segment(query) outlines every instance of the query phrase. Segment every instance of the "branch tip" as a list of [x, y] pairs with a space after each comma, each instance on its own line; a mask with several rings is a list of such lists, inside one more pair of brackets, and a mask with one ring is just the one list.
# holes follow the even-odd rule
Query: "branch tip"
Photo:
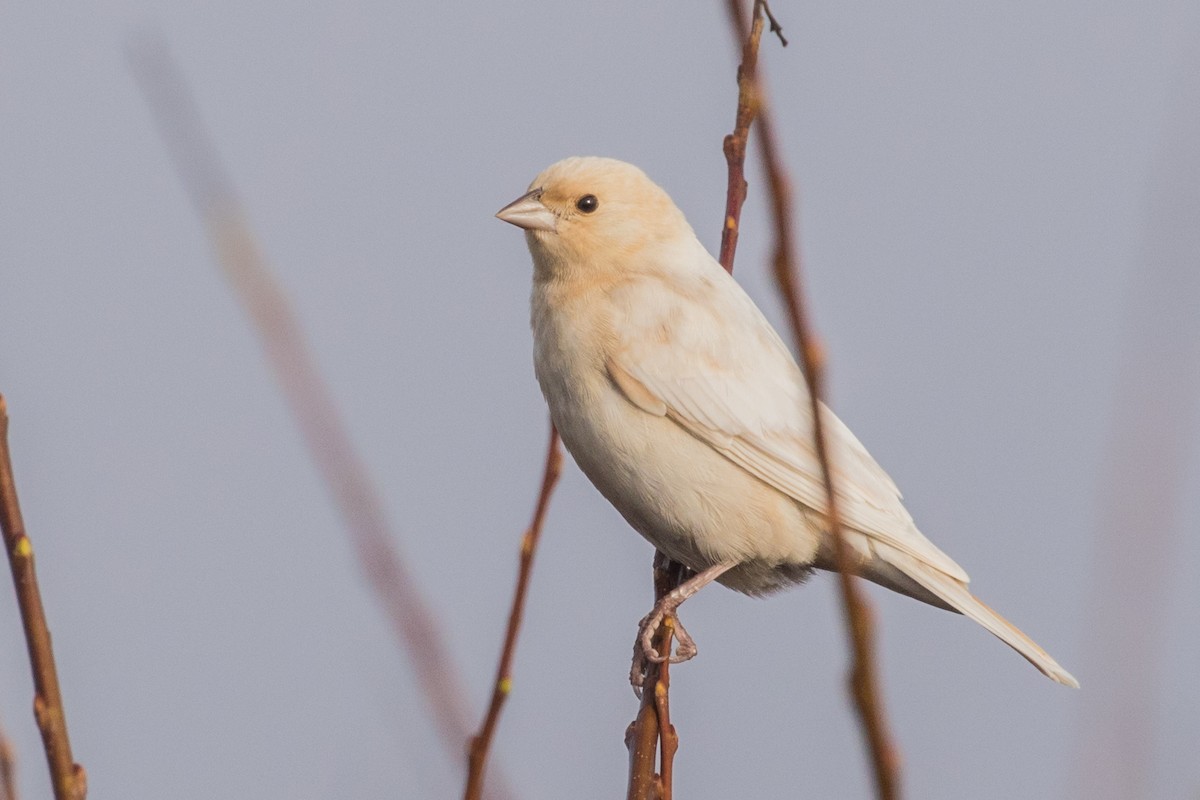
[[755, 0], [761, 7], [766, 16], [769, 21], [770, 31], [777, 36], [782, 46], [786, 48], [789, 42], [784, 36], [782, 27], [773, 14], [768, 3], [764, 0]]

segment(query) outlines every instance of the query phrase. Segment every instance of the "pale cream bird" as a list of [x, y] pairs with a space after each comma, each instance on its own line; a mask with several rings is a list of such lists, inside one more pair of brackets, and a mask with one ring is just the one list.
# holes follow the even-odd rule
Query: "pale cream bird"
[[[695, 655], [694, 641], [677, 622], [678, 605], [713, 580], [746, 594], [761, 595], [802, 581], [813, 569], [836, 570], [806, 383], [791, 353], [747, 294], [705, 249], [672, 199], [638, 168], [613, 159], [589, 157], [560, 160], [535, 178], [527, 193], [498, 212], [497, 217], [524, 229], [534, 268], [532, 299], [535, 371], [556, 428], [582, 471], [633, 527], [663, 553], [697, 573], [659, 603], [641, 623], [634, 653], [661, 662], [650, 639], [665, 617], [675, 620], [679, 646], [672, 662]], [[970, 593], [967, 573], [919, 532], [895, 484], [831, 410], [821, 408], [845, 534], [857, 575], [900, 593], [969, 616], [1057, 682], [1077, 688], [1078, 682], [1036, 643]], [[636, 656], [633, 681], [639, 683], [641, 670]]]

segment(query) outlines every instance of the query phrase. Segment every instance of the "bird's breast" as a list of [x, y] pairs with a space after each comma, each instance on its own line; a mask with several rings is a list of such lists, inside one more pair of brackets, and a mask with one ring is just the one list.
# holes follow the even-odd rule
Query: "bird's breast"
[[600, 299], [594, 298], [589, 308], [572, 311], [555, 306], [535, 290], [532, 320], [535, 344], [535, 370], [554, 422], [565, 445], [585, 475], [639, 533], [671, 557], [697, 570], [726, 560], [762, 564], [752, 580], [738, 581], [743, 570], [734, 571], [727, 582], [744, 591], [758, 592], [770, 589], [779, 578], [772, 565], [810, 562], [816, 541], [797, 503], [758, 480], [678, 425], [672, 418], [646, 412], [628, 400], [608, 375], [606, 346], [610, 338]]

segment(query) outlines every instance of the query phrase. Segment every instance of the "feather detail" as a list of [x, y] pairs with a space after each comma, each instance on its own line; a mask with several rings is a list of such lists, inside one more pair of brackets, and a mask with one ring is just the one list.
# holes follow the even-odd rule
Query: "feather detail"
[[894, 566], [961, 613], [978, 623], [1025, 658], [1046, 676], [1059, 683], [1074, 688], [1079, 688], [1079, 682], [1044, 650], [1019, 629], [973, 595], [964, 583], [934, 569], [897, 549], [883, 545], [877, 547], [877, 553], [882, 560]]

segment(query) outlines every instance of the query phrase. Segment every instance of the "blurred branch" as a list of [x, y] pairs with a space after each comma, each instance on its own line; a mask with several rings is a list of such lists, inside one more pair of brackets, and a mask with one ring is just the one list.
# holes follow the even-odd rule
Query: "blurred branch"
[[[626, 731], [626, 743], [630, 756], [629, 800], [670, 799], [673, 789], [673, 759], [678, 747], [678, 735], [670, 722], [669, 701], [669, 660], [659, 664], [648, 662], [638, 716]], [[740, 219], [747, 192], [744, 165], [749, 131], [757, 110], [754, 93], [758, 53], [764, 24], [761, 14], [756, 13], [748, 34], [742, 37], [742, 60], [737, 72], [738, 95], [733, 132], [724, 138], [723, 150], [727, 163], [727, 188], [719, 260], [727, 271], [732, 272], [740, 228]], [[654, 567], [655, 603], [686, 580], [690, 571], [656, 550]], [[668, 618], [656, 633], [654, 642], [658, 653], [670, 655], [673, 624]], [[654, 772], [656, 751], [661, 753], [658, 774]], [[773, 30], [779, 26], [772, 17]]]
[[[73, 759], [49, 631], [37, 581], [32, 544], [28, 538], [19, 506], [8, 441], [8, 416], [5, 398], [0, 394], [0, 529], [8, 556], [27, 644], [35, 691], [34, 715], [42, 738], [56, 800], [83, 800], [86, 795], [86, 772]], [[0, 757], [0, 784], [8, 788], [11, 783], [11, 749], [5, 740]]]
[[[1200, 150], [1200, 48], [1181, 48], [1175, 78], [1168, 89], [1160, 136], [1147, 178], [1141, 243], [1130, 262], [1122, 296], [1124, 325], [1115, 378], [1113, 414], [1102, 456], [1096, 520], [1091, 538], [1095, 553], [1084, 610], [1084, 663], [1092, 664], [1088, 703], [1081, 709], [1069, 797], [1099, 800], [1152, 796], [1164, 789], [1157, 766], [1165, 744], [1159, 714], [1177, 699], [1165, 692], [1172, 649], [1166, 644], [1179, 634], [1161, 621], [1194, 616], [1194, 611], [1172, 607], [1173, 589], [1181, 577], [1180, 560], [1194, 531], [1182, 529], [1180, 515], [1196, 488], [1186, 478], [1196, 456], [1200, 391]], [[1193, 16], [1188, 41], [1196, 41], [1200, 31]]]
[[15, 751], [10, 741], [1, 727], [0, 730], [0, 800], [18, 800], [15, 773]]
[[[814, 428], [814, 443], [820, 465], [828, 506], [826, 514], [832, 536], [844, 607], [853, 652], [850, 685], [873, 768], [877, 797], [892, 800], [900, 795], [899, 757], [886, 722], [876, 671], [872, 611], [852, 572], [853, 567], [843, 533], [821, 411], [821, 400], [824, 396], [825, 358], [824, 349], [809, 320], [802, 289], [801, 268], [793, 225], [794, 211], [790, 183], [784, 167], [762, 81], [756, 72], [752, 77], [758, 112], [758, 139], [767, 180], [776, 233], [776, 242], [772, 263], [777, 286], [783, 298], [803, 365], [810, 396], [810, 407]], [[728, 9], [740, 41], [748, 35], [739, 0], [729, 0]], [[756, 22], [766, 3], [759, 0], [754, 4]]]
[[224, 271], [256, 327], [268, 359], [316, 465], [343, 518], [361, 568], [411, 662], [445, 748], [454, 760], [460, 758], [471, 728], [463, 699], [467, 696], [431, 610], [419, 592], [395, 546], [396, 537], [389, 525], [375, 488], [353, 446], [328, 389], [318, 371], [290, 305], [262, 255], [215, 148], [207, 133], [188, 87], [165, 46], [157, 37], [132, 43], [128, 53], [132, 69], [198, 215], [203, 220]]
[[502, 708], [512, 688], [512, 665], [526, 600], [534, 558], [552, 493], [561, 472], [562, 456], [557, 432], [551, 423], [541, 487], [532, 521], [522, 538], [518, 575], [502, 652], [497, 668], [491, 701], [479, 733], [471, 739], [468, 760], [468, 774], [464, 800], [479, 800], [483, 790], [487, 758]]

